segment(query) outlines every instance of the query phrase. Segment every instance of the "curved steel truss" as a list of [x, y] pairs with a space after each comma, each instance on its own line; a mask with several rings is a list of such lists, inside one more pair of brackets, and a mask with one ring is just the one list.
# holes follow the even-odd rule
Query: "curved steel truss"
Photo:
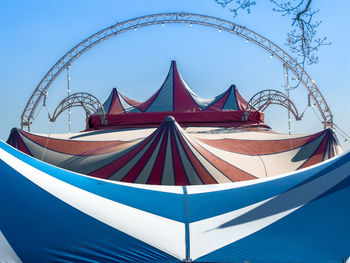
[[42, 98], [52, 83], [63, 70], [81, 55], [90, 49], [103, 41], [127, 31], [146, 26], [169, 23], [179, 23], [196, 24], [214, 28], [237, 35], [261, 47], [278, 59], [290, 69], [305, 87], [316, 105], [321, 115], [325, 127], [333, 126], [333, 116], [324, 98], [314, 82], [299, 64], [290, 56], [279, 47], [267, 39], [243, 26], [238, 25], [229, 21], [205, 15], [188, 13], [163, 13], [144, 16], [135, 18], [118, 23], [104, 29], [90, 36], [75, 46], [60, 59], [56, 63], [47, 73], [40, 82], [34, 91], [26, 105], [21, 117], [21, 128], [26, 127], [30, 130], [30, 123], [39, 104]]
[[56, 108], [54, 112], [52, 118], [50, 115], [49, 118], [51, 122], [55, 122], [59, 115], [68, 109], [72, 108], [73, 107], [82, 107], [85, 111], [87, 119], [92, 114], [96, 112], [98, 113], [101, 119], [101, 123], [106, 126], [107, 122], [105, 115], [105, 112], [103, 107], [97, 98], [89, 93], [79, 92], [80, 93], [75, 93], [69, 96], [62, 100]]
[[245, 120], [247, 120], [250, 112], [253, 110], [259, 111], [263, 112], [267, 107], [273, 104], [282, 106], [284, 107], [292, 113], [296, 120], [301, 120], [302, 116], [300, 116], [295, 105], [286, 95], [281, 92], [276, 90], [268, 89], [269, 90], [264, 90], [257, 93], [250, 99], [245, 110]]

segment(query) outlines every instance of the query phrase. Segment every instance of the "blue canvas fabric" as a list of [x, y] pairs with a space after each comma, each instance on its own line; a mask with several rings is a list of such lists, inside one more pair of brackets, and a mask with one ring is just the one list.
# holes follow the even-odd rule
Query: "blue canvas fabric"
[[[350, 257], [350, 213], [348, 207], [350, 200], [350, 152], [313, 167], [285, 175], [247, 182], [198, 186], [144, 186], [133, 184], [111, 182], [82, 175], [58, 168], [31, 157], [0, 141], [0, 230], [15, 253], [22, 262], [182, 262], [186, 261], [201, 262], [339, 262]], [[127, 219], [118, 222], [118, 217]], [[57, 184], [52, 186], [51, 181]]]

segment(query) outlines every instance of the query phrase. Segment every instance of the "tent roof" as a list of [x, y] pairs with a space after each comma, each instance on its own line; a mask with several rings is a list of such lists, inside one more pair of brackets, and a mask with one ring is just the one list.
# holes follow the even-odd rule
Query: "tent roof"
[[19, 151], [0, 141], [0, 168], [1, 172], [0, 197], [0, 211], [4, 211], [1, 217], [0, 245], [2, 262], [70, 262], [85, 261], [106, 262], [184, 262], [186, 258], [193, 262], [339, 262], [349, 257], [350, 245], [349, 211], [348, 207], [350, 192], [350, 152], [309, 169], [261, 180], [253, 180], [242, 183], [230, 183], [218, 185], [184, 186], [161, 186], [133, 184], [103, 180], [68, 171], [37, 160]]
[[179, 73], [177, 66], [176, 61], [171, 61], [170, 69], [162, 85], [150, 98], [143, 102], [130, 99], [122, 94], [114, 87], [108, 98], [103, 105], [106, 113], [111, 114], [115, 114], [135, 112], [190, 112], [207, 111], [230, 110], [245, 110], [247, 103], [245, 99], [241, 95], [235, 85], [231, 85], [227, 90], [217, 96], [210, 99], [205, 99], [201, 98], [189, 88]]
[[206, 106], [205, 111], [225, 111], [229, 110], [234, 111], [242, 111], [246, 109], [247, 107], [247, 102], [242, 96], [235, 85], [231, 85], [226, 91], [216, 97], [212, 99], [212, 101]]
[[9, 138], [8, 143], [28, 154], [63, 168], [102, 178], [121, 181], [149, 184], [177, 185], [198, 184], [211, 184], [246, 180], [271, 176], [299, 169], [321, 162], [338, 154], [339, 146], [332, 131], [328, 129], [315, 134], [300, 136], [285, 136], [264, 130], [242, 131], [225, 128], [186, 128], [186, 132], [172, 117], [167, 117], [157, 129], [123, 129], [83, 133], [66, 139], [50, 138], [14, 129]]
[[121, 94], [120, 91], [115, 88], [113, 88], [108, 98], [104, 103], [103, 106], [106, 114], [119, 114], [129, 112], [141, 112], [141, 110], [137, 107], [142, 103], [137, 101], [129, 99], [129, 98]]
[[140, 109], [144, 112], [160, 112], [164, 111], [183, 112], [192, 112], [201, 111], [200, 107], [196, 104], [195, 97], [198, 97], [187, 85], [182, 78], [179, 72], [175, 61], [171, 61], [170, 69], [167, 76], [162, 85], [154, 95], [150, 98], [140, 105]]
[[[123, 95], [118, 90], [113, 89], [110, 95], [104, 104], [105, 111], [107, 115], [108, 126], [117, 126], [121, 127], [149, 125], [159, 125], [167, 115], [171, 115], [181, 124], [187, 123], [207, 126], [207, 123], [227, 123], [224, 125], [230, 125], [237, 126], [251, 124], [259, 124], [263, 123], [263, 113], [257, 112], [250, 114], [248, 121], [243, 121], [243, 112], [246, 108], [247, 104], [246, 100], [242, 97], [235, 85], [231, 85], [227, 90], [215, 97], [210, 99], [205, 99], [201, 98], [190, 89], [181, 76], [177, 67], [176, 61], [171, 61], [170, 69], [162, 85], [150, 98], [143, 102], [132, 100]], [[93, 114], [90, 120], [89, 128], [105, 128], [101, 123], [97, 114]], [[131, 115], [123, 116], [126, 114], [133, 114]]]

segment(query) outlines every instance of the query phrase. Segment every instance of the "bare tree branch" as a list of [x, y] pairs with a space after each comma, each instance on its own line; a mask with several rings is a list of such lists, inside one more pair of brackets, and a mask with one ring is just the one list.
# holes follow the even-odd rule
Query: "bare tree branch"
[[[246, 10], [249, 15], [251, 10], [250, 8], [256, 4], [257, 3], [253, 0], [236, 0], [234, 4], [236, 6], [233, 8], [228, 9], [234, 14], [234, 18], [235, 17], [238, 15], [238, 11], [241, 10]], [[228, 4], [230, 4], [235, 0], [215, 0], [215, 2], [219, 4], [223, 7], [225, 8]]]
[[291, 51], [297, 55], [297, 59], [300, 64], [304, 67], [306, 62], [309, 65], [318, 63], [319, 59], [314, 52], [317, 52], [319, 47], [325, 45], [330, 45], [331, 43], [327, 41], [327, 37], [320, 38], [316, 38], [317, 30], [321, 23], [318, 21], [314, 21], [314, 15], [320, 10], [312, 10], [311, 7], [312, 0], [308, 0], [305, 4], [305, 0], [269, 0], [278, 8], [274, 8], [273, 11], [282, 13], [282, 16], [291, 15], [292, 17], [292, 29], [287, 34], [287, 41], [285, 44], [289, 47]]
[[[305, 63], [309, 65], [318, 63], [319, 59], [317, 55], [315, 54], [321, 46], [332, 44], [327, 41], [327, 37], [318, 37], [316, 36], [318, 28], [322, 22], [318, 21], [314, 21], [314, 16], [320, 11], [311, 9], [312, 0], [270, 0], [275, 6], [272, 11], [280, 13], [284, 16], [291, 16], [292, 22], [291, 29], [287, 34], [287, 40], [285, 44], [288, 46], [291, 52], [295, 53], [297, 61], [304, 67]], [[223, 7], [232, 6], [229, 10], [233, 13], [235, 18], [237, 16], [239, 10], [246, 10], [249, 14], [252, 6], [256, 5], [256, 2], [251, 0], [214, 0]]]

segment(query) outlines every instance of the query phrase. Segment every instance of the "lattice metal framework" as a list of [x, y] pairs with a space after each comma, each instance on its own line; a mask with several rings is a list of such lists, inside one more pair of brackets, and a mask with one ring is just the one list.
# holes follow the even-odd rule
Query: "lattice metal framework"
[[276, 90], [268, 89], [269, 90], [264, 90], [257, 93], [250, 99], [245, 110], [245, 120], [247, 120], [250, 112], [254, 110], [262, 112], [269, 106], [273, 104], [282, 106], [286, 108], [290, 113], [292, 113], [296, 120], [301, 120], [302, 116], [300, 116], [295, 105], [286, 95], [281, 92]]
[[27, 103], [25, 108], [21, 117], [21, 128], [26, 127], [30, 130], [30, 124], [33, 119], [34, 114], [42, 98], [52, 83], [63, 70], [85, 52], [103, 41], [127, 31], [136, 29], [142, 27], [152, 25], [171, 23], [179, 23], [196, 24], [214, 28], [237, 35], [261, 47], [278, 59], [290, 69], [305, 87], [316, 105], [321, 115], [323, 122], [325, 128], [333, 126], [333, 116], [323, 96], [312, 79], [296, 61], [279, 47], [267, 39], [243, 26], [238, 25], [229, 21], [205, 15], [188, 13], [163, 13], [144, 16], [131, 19], [123, 22], [117, 23], [98, 32], [85, 39], [74, 47], [61, 58], [47, 73], [38, 85]]
[[59, 115], [65, 111], [73, 107], [82, 107], [85, 111], [87, 119], [90, 115], [96, 112], [98, 113], [101, 119], [102, 124], [107, 125], [107, 121], [105, 116], [105, 112], [103, 107], [97, 98], [89, 93], [79, 92], [80, 93], [75, 93], [69, 96], [62, 100], [56, 108], [54, 112], [52, 118], [50, 115], [49, 117], [51, 122], [55, 122]]

